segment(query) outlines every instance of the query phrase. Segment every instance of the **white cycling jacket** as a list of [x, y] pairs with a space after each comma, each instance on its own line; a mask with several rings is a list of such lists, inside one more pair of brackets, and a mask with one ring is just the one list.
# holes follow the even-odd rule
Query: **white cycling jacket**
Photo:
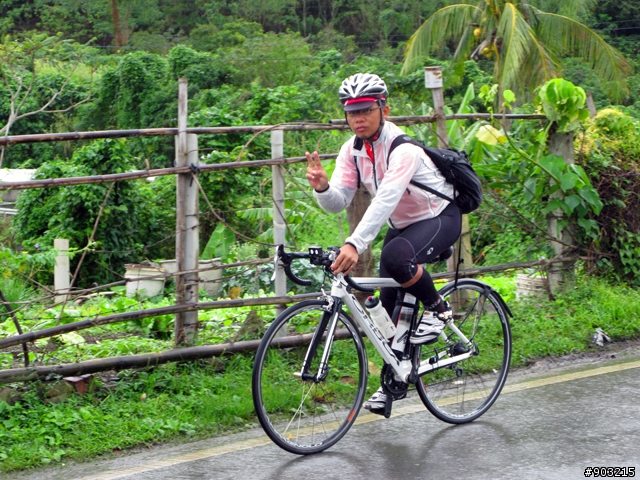
[[374, 198], [356, 229], [345, 241], [354, 245], [360, 255], [377, 235], [386, 220], [392, 228], [403, 229], [416, 222], [435, 217], [441, 213], [448, 205], [447, 201], [420, 188], [409, 183], [412, 179], [450, 197], [454, 195], [453, 186], [446, 181], [429, 157], [420, 147], [406, 143], [398, 146], [387, 161], [388, 152], [393, 139], [405, 133], [392, 122], [386, 121], [379, 137], [373, 144], [373, 160], [369, 158], [363, 141], [355, 135], [343, 145], [336, 160], [336, 167], [330, 181], [328, 191], [313, 193], [320, 205], [327, 210], [336, 213], [341, 211], [350, 204], [358, 187], [358, 172], [362, 183]]

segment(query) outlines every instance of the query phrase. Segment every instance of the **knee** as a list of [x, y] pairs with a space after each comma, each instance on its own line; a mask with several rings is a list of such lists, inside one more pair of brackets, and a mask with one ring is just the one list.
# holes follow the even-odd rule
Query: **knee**
[[384, 270], [386, 272], [391, 276], [393, 276], [393, 272], [395, 271], [397, 262], [397, 258], [394, 259], [392, 255], [390, 255], [386, 248], [381, 252], [380, 262], [381, 266]]
[[416, 265], [412, 260], [410, 252], [404, 252], [400, 249], [390, 249], [386, 246], [381, 255], [380, 263], [381, 265], [381, 271], [383, 271], [390, 277], [400, 283], [404, 283], [411, 279], [415, 273]]

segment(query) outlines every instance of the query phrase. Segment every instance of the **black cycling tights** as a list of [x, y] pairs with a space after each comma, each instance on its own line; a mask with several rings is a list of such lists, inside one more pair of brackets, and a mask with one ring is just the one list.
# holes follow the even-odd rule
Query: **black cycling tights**
[[[381, 253], [380, 278], [390, 277], [402, 284], [407, 282], [415, 276], [419, 264], [423, 264], [434, 258], [456, 242], [461, 232], [461, 214], [456, 204], [449, 204], [439, 216], [418, 222], [401, 230], [389, 228], [384, 241], [384, 245]], [[438, 303], [439, 297], [429, 273], [423, 268], [423, 276], [413, 285], [404, 290], [418, 298], [426, 307]], [[397, 294], [397, 288], [386, 287], [381, 289], [380, 298], [383, 305], [391, 317], [394, 308]]]

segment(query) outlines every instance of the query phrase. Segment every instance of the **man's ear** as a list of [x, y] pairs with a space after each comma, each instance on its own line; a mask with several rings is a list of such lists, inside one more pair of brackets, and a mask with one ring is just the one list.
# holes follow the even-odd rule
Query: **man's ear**
[[390, 107], [387, 105], [385, 105], [382, 110], [383, 115], [384, 116], [382, 117], [386, 119], [389, 115], [390, 111]]

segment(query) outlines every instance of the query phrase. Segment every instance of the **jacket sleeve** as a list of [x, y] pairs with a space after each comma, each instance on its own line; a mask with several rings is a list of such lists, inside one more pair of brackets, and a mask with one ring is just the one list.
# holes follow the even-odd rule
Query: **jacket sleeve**
[[394, 211], [406, 191], [410, 181], [419, 166], [420, 160], [420, 152], [415, 148], [397, 148], [389, 158], [389, 166], [368, 209], [352, 235], [346, 239], [346, 242], [353, 244], [360, 255], [368, 246], [375, 238], [384, 224]]
[[318, 202], [324, 209], [334, 213], [337, 213], [345, 209], [351, 202], [358, 188], [358, 175], [355, 163], [351, 154], [350, 154], [352, 142], [348, 141], [343, 145], [339, 154], [336, 160], [336, 166], [329, 183], [329, 187], [326, 191], [320, 192], [314, 191], [313, 193]]

